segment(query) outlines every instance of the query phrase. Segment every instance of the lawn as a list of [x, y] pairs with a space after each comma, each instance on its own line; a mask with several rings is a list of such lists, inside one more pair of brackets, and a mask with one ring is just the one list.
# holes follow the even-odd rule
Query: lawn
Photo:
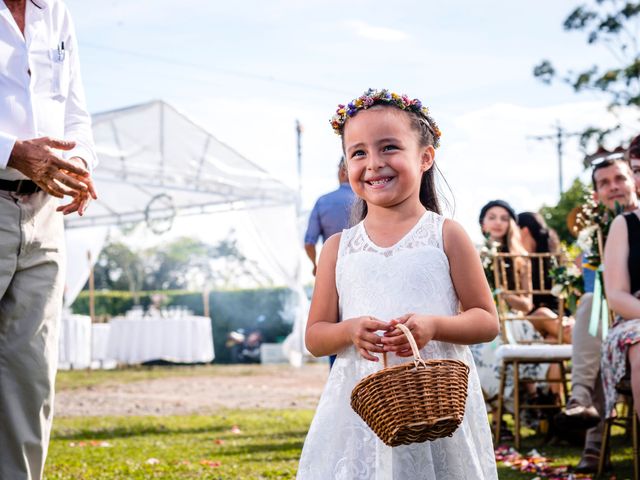
[[[59, 480], [198, 479], [294, 479], [303, 442], [314, 411], [294, 409], [263, 410], [224, 410], [211, 415], [129, 417], [96, 417], [56, 418], [53, 431], [45, 478]], [[256, 367], [237, 368], [207, 366], [198, 368], [186, 367], [129, 369], [109, 372], [61, 372], [58, 379], [58, 388], [67, 390], [172, 376], [222, 375], [249, 376], [254, 374]], [[544, 446], [540, 437], [527, 430], [521, 451], [526, 452], [534, 448], [560, 465], [576, 464], [582, 449], [565, 445]], [[617, 480], [632, 478], [631, 442], [623, 436], [621, 431], [614, 431], [613, 462]], [[533, 479], [537, 475], [521, 473], [499, 463], [499, 478], [507, 480]]]

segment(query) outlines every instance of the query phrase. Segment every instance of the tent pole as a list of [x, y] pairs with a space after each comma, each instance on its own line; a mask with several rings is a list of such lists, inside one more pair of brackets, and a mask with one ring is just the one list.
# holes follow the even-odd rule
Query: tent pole
[[95, 321], [95, 289], [94, 266], [92, 260], [92, 255], [90, 249], [87, 252], [87, 258], [89, 265], [89, 311], [92, 323], [96, 322]]
[[203, 315], [206, 317], [210, 317], [210, 313], [209, 294], [209, 290], [206, 286], [203, 290], [202, 294], [203, 304]]

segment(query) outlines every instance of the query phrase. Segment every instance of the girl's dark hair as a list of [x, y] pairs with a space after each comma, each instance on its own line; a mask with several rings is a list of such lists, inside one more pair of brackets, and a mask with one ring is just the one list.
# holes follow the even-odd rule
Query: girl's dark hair
[[548, 227], [543, 217], [539, 213], [533, 212], [523, 212], [518, 215], [518, 224], [521, 229], [526, 227], [536, 243], [536, 253], [556, 253], [559, 247], [559, 239], [556, 232]]
[[[422, 174], [419, 195], [420, 203], [428, 210], [440, 214], [442, 213], [437, 194], [435, 179], [435, 172], [437, 168], [434, 160], [432, 167]], [[400, 109], [391, 105], [381, 103], [368, 108], [397, 108], [398, 111], [402, 111], [409, 115], [412, 129], [418, 132], [420, 147], [433, 146], [435, 142], [434, 136], [432, 132], [432, 128], [425, 117], [415, 112]], [[368, 210], [366, 202], [360, 198], [356, 198], [351, 211], [351, 225], [355, 225], [366, 217]], [[342, 146], [344, 152], [344, 132], [342, 138]]]

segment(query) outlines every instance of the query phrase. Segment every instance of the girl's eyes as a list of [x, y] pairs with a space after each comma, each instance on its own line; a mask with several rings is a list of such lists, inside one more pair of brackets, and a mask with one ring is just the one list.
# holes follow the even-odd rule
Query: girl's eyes
[[[395, 150], [396, 150], [400, 149], [395, 145], [387, 145], [382, 148], [383, 152]], [[362, 150], [356, 150], [351, 154], [351, 158], [362, 156], [366, 155], [364, 151]]]

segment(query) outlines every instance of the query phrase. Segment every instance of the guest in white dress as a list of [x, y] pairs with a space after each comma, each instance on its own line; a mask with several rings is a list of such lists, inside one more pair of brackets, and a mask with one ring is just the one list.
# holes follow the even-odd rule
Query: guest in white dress
[[[441, 132], [419, 101], [388, 92], [370, 90], [346, 107], [340, 106], [332, 122], [335, 131], [341, 135], [351, 186], [360, 199], [359, 224], [333, 236], [325, 243], [320, 257], [306, 335], [306, 346], [316, 357], [337, 353], [337, 359], [331, 372], [304, 445], [298, 472], [298, 479], [362, 479], [434, 480], [439, 479], [497, 479], [497, 474], [490, 430], [478, 377], [468, 345], [492, 340], [498, 333], [497, 315], [481, 263], [469, 238], [458, 224], [441, 216], [434, 181], [434, 157]], [[350, 392], [360, 379], [380, 369], [379, 354], [387, 352], [389, 364], [403, 363], [412, 355], [408, 342], [394, 327], [401, 322], [411, 330], [423, 358], [448, 358], [463, 360], [470, 368], [466, 407], [463, 421], [451, 437], [392, 448], [381, 442], [350, 406]]]

